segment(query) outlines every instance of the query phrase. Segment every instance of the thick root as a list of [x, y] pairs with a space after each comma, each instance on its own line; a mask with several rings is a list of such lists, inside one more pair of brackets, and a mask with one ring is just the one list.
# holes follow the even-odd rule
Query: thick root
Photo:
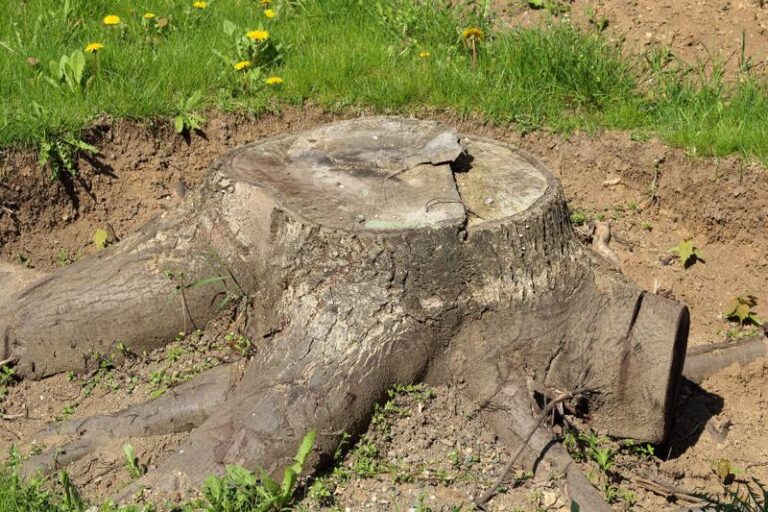
[[46, 474], [68, 465], [93, 452], [111, 440], [115, 440], [191, 431], [209, 418], [224, 401], [238, 380], [238, 364], [227, 364], [213, 368], [156, 399], [121, 411], [114, 414], [75, 419], [51, 425], [36, 435], [34, 440], [52, 448], [29, 459], [21, 471], [24, 475]]

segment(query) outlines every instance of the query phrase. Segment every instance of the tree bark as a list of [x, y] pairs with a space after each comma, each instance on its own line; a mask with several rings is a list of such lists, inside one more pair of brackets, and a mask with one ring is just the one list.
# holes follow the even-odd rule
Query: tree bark
[[509, 380], [527, 377], [541, 385], [566, 390], [582, 385], [594, 390], [588, 410], [595, 427], [617, 436], [661, 443], [667, 437], [672, 405], [684, 359], [688, 329], [687, 308], [673, 301], [642, 291], [574, 237], [561, 187], [545, 167], [513, 145], [457, 134], [439, 123], [391, 118], [369, 118], [338, 123], [307, 132], [257, 142], [228, 154], [213, 170], [202, 188], [188, 196], [178, 210], [166, 213], [119, 244], [32, 283], [0, 301], [0, 332], [5, 354], [19, 360], [19, 372], [32, 378], [93, 365], [93, 352], [108, 352], [118, 341], [137, 352], [159, 346], [193, 323], [202, 326], [225, 294], [250, 299], [249, 332], [258, 342], [257, 354], [237, 386], [227, 390], [218, 411], [195, 428], [181, 451], [138, 483], [170, 488], [186, 480], [194, 483], [232, 463], [276, 471], [288, 464], [301, 438], [310, 429], [319, 430], [315, 465], [333, 451], [341, 432], [359, 433], [369, 420], [372, 405], [395, 383], [463, 381], [478, 400], [490, 400]]
[[695, 383], [699, 383], [732, 365], [736, 364], [744, 366], [762, 357], [768, 356], [768, 338], [764, 335], [758, 335], [750, 338], [737, 341], [695, 346], [689, 349], [683, 373], [686, 378]]

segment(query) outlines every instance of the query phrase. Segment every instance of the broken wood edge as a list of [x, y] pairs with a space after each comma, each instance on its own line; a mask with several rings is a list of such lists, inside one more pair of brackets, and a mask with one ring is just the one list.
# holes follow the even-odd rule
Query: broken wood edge
[[756, 336], [736, 342], [727, 342], [696, 346], [688, 348], [685, 364], [683, 370], [683, 376], [689, 380], [697, 384], [725, 369], [735, 364], [744, 366], [762, 357], [768, 356], [768, 336]]

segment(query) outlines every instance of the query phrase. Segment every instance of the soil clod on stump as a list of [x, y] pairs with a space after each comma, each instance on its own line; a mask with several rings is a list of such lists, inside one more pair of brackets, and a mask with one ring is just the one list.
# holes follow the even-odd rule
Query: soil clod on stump
[[166, 344], [182, 329], [206, 324], [225, 295], [247, 306], [247, 332], [256, 342], [256, 353], [243, 372], [228, 367], [211, 370], [166, 396], [117, 414], [53, 425], [45, 433], [51, 451], [35, 457], [27, 468], [51, 468], [82, 456], [110, 440], [167, 432], [191, 431], [181, 449], [125, 492], [145, 485], [163, 493], [198, 483], [230, 463], [277, 472], [289, 464], [303, 436], [312, 428], [319, 433], [311, 464], [315, 468], [332, 454], [343, 432], [355, 434], [365, 430], [373, 405], [391, 385], [416, 382], [457, 383], [480, 404], [503, 401], [508, 384], [527, 381], [540, 389], [590, 389], [587, 411], [594, 427], [613, 435], [654, 442], [664, 441], [687, 344], [688, 314], [684, 305], [640, 290], [602, 257], [580, 244], [572, 231], [562, 190], [547, 168], [514, 146], [458, 133], [439, 123], [401, 118], [362, 118], [257, 142], [225, 155], [200, 188], [186, 194], [178, 209], [166, 212], [114, 246], [34, 281], [21, 270], [0, 298], [0, 360], [13, 356], [20, 374], [34, 378], [94, 366], [94, 353], [108, 353], [119, 342], [136, 353]]

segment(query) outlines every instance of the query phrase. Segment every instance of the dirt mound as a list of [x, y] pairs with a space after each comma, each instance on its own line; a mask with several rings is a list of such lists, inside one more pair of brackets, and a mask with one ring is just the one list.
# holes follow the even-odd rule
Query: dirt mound
[[[551, 12], [569, 15], [576, 25], [591, 29], [604, 30], [610, 39], [623, 42], [626, 49], [635, 53], [642, 53], [650, 49], [669, 49], [673, 55], [689, 64], [725, 64], [729, 71], [737, 70], [750, 59], [754, 72], [765, 73], [768, 62], [768, 7], [760, 0], [713, 1], [683, 0], [672, 2], [651, 1], [629, 2], [618, 0], [583, 0], [542, 2], [550, 8], [531, 9], [533, 3], [505, 0], [496, 0], [496, 9], [503, 23], [515, 26], [537, 26], [549, 17]], [[745, 47], [742, 54], [742, 34]]]
[[332, 117], [314, 108], [302, 111], [290, 110], [280, 117], [266, 116], [256, 121], [250, 116], [220, 115], [212, 116], [203, 136], [193, 135], [188, 142], [174, 133], [170, 123], [102, 120], [86, 131], [84, 138], [99, 148], [100, 154], [92, 159], [80, 158], [78, 175], [53, 181], [36, 165], [36, 155], [26, 152], [11, 152], [1, 159], [5, 172], [0, 188], [0, 253], [5, 259], [49, 271], [95, 251], [91, 238], [97, 229], [109, 229], [119, 239], [139, 226], [163, 209], [171, 207], [190, 187], [194, 187], [208, 168], [229, 149], [260, 138], [325, 122]]

